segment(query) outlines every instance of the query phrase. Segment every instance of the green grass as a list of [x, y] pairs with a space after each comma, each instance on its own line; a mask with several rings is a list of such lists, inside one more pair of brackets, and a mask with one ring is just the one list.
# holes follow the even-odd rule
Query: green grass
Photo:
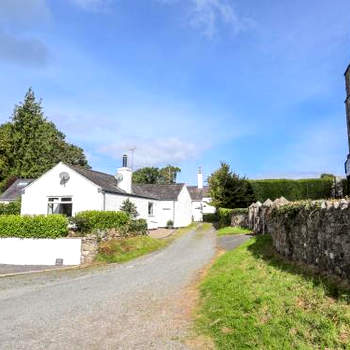
[[99, 262], [112, 263], [122, 263], [162, 248], [167, 245], [167, 241], [159, 239], [152, 238], [148, 236], [138, 236], [134, 237], [117, 240], [117, 239], [106, 242], [100, 245], [99, 252], [95, 260]]
[[152, 252], [165, 247], [184, 234], [194, 230], [200, 230], [201, 228], [198, 223], [193, 223], [188, 226], [183, 228], [177, 229], [175, 233], [168, 238], [158, 239], [147, 236], [139, 236], [121, 239], [116, 239], [106, 242], [101, 243], [99, 247], [99, 252], [96, 257], [96, 262], [109, 263], [122, 263], [133, 259]]
[[309, 274], [302, 269], [281, 259], [273, 253], [271, 238], [266, 235], [253, 238], [237, 249], [227, 253], [220, 257], [212, 267], [200, 287], [201, 299], [199, 315], [197, 323], [199, 332], [212, 338], [218, 349], [350, 349], [350, 292], [345, 291], [322, 278]]
[[252, 233], [252, 231], [248, 229], [240, 227], [235, 227], [227, 226], [229, 227], [225, 227], [218, 230], [217, 233], [218, 236], [229, 235], [243, 234], [247, 234]]

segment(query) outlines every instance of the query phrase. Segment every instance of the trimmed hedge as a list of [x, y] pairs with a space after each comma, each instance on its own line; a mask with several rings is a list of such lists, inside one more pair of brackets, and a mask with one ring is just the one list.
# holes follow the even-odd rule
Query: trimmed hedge
[[62, 215], [55, 214], [46, 216], [42, 215], [34, 216], [5, 215], [0, 215], [0, 237], [34, 238], [58, 238], [67, 236], [68, 232], [68, 219]]
[[206, 222], [212, 223], [216, 223], [219, 228], [229, 226], [231, 225], [232, 215], [235, 214], [248, 214], [248, 208], [237, 208], [233, 209], [223, 208], [219, 208], [216, 213], [212, 214], [204, 214], [203, 217], [203, 221]]
[[297, 180], [283, 179], [249, 180], [253, 189], [257, 201], [263, 202], [269, 199], [274, 200], [282, 196], [290, 201], [294, 201], [308, 199], [314, 200], [319, 199], [326, 199], [332, 197], [332, 188], [334, 180], [333, 178], [325, 177], [327, 178], [311, 179], [303, 179]]
[[218, 217], [216, 213], [211, 213], [209, 214], [203, 214], [203, 221], [205, 222], [212, 223], [216, 223], [218, 221]]
[[19, 201], [15, 201], [7, 204], [1, 203], [0, 204], [0, 215], [20, 215], [21, 206], [21, 202]]
[[130, 217], [127, 213], [123, 212], [107, 211], [85, 211], [76, 214], [75, 218], [72, 218], [72, 222], [77, 226], [77, 230], [83, 233], [89, 233], [96, 230], [113, 229], [119, 229], [125, 226], [130, 223]]

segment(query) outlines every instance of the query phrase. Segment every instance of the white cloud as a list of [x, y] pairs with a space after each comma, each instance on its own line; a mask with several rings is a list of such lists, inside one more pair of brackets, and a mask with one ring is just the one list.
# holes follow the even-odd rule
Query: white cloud
[[70, 0], [78, 6], [85, 10], [90, 11], [104, 11], [108, 9], [111, 3], [111, 0]]
[[134, 167], [155, 166], [167, 164], [167, 163], [176, 164], [186, 160], [195, 158], [203, 149], [199, 149], [198, 145], [176, 137], [172, 137], [170, 138], [140, 139], [132, 140], [123, 140], [113, 144], [101, 147], [98, 151], [115, 159], [121, 159], [121, 155], [125, 153], [130, 153], [131, 148], [136, 148], [134, 154]]
[[[189, 25], [201, 31], [203, 35], [209, 38], [213, 38], [218, 32], [221, 26], [226, 26], [235, 34], [246, 30], [252, 26], [254, 22], [251, 18], [239, 16], [234, 6], [230, 0], [190, 0], [190, 7], [188, 15]], [[171, 4], [177, 3], [184, 0], [175, 0], [171, 1], [167, 0], [158, 0], [159, 2], [170, 5]]]

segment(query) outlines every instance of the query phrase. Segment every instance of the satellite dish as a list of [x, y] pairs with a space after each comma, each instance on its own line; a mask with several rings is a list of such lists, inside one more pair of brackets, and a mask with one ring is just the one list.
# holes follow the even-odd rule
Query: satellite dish
[[60, 183], [62, 184], [66, 184], [69, 180], [70, 179], [70, 175], [66, 172], [61, 172], [59, 175], [60, 179], [61, 179]]
[[115, 178], [118, 183], [122, 181], [123, 179], [123, 175], [119, 173], [120, 174], [116, 174], [115, 177]]

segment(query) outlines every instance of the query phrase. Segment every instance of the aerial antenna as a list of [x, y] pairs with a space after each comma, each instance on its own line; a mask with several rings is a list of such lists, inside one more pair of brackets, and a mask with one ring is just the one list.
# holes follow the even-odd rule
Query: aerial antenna
[[128, 150], [131, 152], [131, 169], [134, 170], [134, 153], [136, 149], [136, 147], [133, 147]]

